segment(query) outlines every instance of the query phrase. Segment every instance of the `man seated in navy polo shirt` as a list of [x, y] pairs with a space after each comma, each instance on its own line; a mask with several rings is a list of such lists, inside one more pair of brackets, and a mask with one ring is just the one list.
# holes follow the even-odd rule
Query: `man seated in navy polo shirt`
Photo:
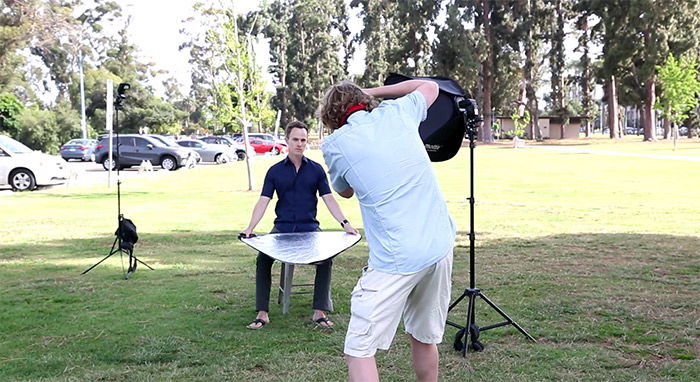
[[[272, 166], [267, 172], [260, 198], [254, 207], [249, 225], [240, 233], [246, 237], [250, 235], [263, 216], [274, 192], [277, 193], [278, 201], [275, 207], [276, 218], [271, 233], [303, 232], [320, 231], [319, 223], [316, 218], [317, 210], [317, 191], [332, 215], [340, 224], [347, 233], [360, 234], [345, 218], [337, 202], [332, 195], [325, 172], [321, 165], [304, 156], [308, 137], [308, 128], [304, 123], [296, 121], [286, 125], [285, 136], [289, 151], [287, 158]], [[271, 270], [274, 259], [260, 252], [256, 262], [256, 303], [257, 317], [246, 328], [259, 329], [270, 322], [268, 313], [271, 284]], [[313, 309], [312, 320], [322, 327], [330, 327], [334, 326], [325, 313], [331, 309], [330, 292], [331, 259], [317, 266], [314, 286]]]

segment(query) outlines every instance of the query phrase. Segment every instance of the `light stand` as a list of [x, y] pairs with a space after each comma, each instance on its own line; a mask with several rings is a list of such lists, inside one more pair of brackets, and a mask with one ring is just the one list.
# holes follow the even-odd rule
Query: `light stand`
[[120, 157], [119, 130], [119, 121], [118, 123], [119, 110], [123, 110], [126, 91], [130, 88], [130, 84], [126, 83], [120, 83], [117, 92], [117, 96], [114, 102], [115, 113], [116, 149], [116, 155], [113, 159], [110, 165], [117, 169], [117, 202], [118, 212], [117, 216], [118, 227], [114, 234], [116, 236], [110, 251], [104, 258], [81, 273], [86, 274], [94, 268], [113, 255], [119, 253], [122, 260], [122, 271], [123, 269], [123, 254], [128, 255], [129, 266], [124, 274], [125, 280], [128, 280], [129, 276], [135, 272], [137, 267], [137, 263], [140, 263], [152, 270], [153, 268], [136, 257], [133, 252], [133, 247], [138, 238], [136, 234], [136, 229], [131, 220], [125, 219], [121, 211], [120, 184], [121, 186], [119, 158]]
[[[475, 200], [474, 193], [474, 152], [478, 126], [483, 120], [478, 111], [476, 101], [472, 99], [460, 99], [458, 103], [459, 108], [463, 115], [466, 133], [469, 140], [470, 158], [470, 195], [469, 199], [470, 207], [470, 230], [469, 234], [470, 260], [470, 281], [469, 288], [465, 289], [461, 296], [454, 301], [449, 307], [448, 312], [458, 305], [463, 299], [468, 298], [467, 318], [466, 327], [447, 320], [447, 324], [459, 329], [455, 337], [454, 345], [455, 349], [462, 352], [463, 357], [466, 357], [470, 339], [472, 350], [481, 352], [485, 347], [478, 340], [480, 332], [511, 324], [521, 333], [533, 342], [537, 341], [477, 288], [475, 281], [475, 244], [474, 211]], [[475, 316], [475, 307], [477, 298], [480, 298], [503, 317], [506, 321], [482, 327], [477, 326]]]

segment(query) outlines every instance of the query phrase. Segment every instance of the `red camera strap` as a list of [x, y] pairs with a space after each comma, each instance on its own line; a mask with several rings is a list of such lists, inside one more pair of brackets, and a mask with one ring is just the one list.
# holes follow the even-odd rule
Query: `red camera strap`
[[361, 104], [356, 104], [349, 107], [346, 112], [340, 119], [338, 124], [338, 128], [344, 125], [352, 113], [362, 110], [367, 110], [367, 105]]

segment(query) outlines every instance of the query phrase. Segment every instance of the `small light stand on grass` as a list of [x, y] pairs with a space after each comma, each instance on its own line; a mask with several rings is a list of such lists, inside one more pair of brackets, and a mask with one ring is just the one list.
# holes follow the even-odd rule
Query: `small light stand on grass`
[[[454, 348], [462, 353], [463, 357], [466, 357], [469, 343], [473, 351], [481, 351], [485, 348], [482, 343], [478, 341], [481, 332], [503, 326], [512, 325], [521, 333], [533, 342], [537, 341], [477, 288], [475, 281], [475, 243], [474, 210], [475, 201], [474, 194], [474, 156], [475, 142], [477, 138], [477, 129], [483, 119], [479, 114], [477, 105], [475, 100], [462, 98], [457, 100], [459, 108], [463, 115], [466, 133], [469, 140], [470, 158], [470, 195], [469, 199], [470, 209], [470, 229], [469, 233], [470, 263], [470, 285], [449, 307], [449, 312], [467, 297], [468, 299], [467, 318], [466, 327], [447, 320], [447, 324], [459, 329], [455, 337]], [[486, 303], [503, 317], [506, 321], [482, 327], [477, 326], [475, 314], [477, 297], [483, 299]]]
[[138, 241], [138, 237], [135, 224], [129, 219], [125, 218], [121, 212], [120, 188], [121, 182], [119, 174], [119, 157], [120, 153], [119, 148], [119, 125], [118, 120], [119, 110], [123, 110], [126, 91], [130, 88], [130, 84], [126, 83], [120, 83], [117, 90], [117, 96], [114, 102], [115, 113], [116, 139], [116, 154], [111, 163], [112, 168], [116, 168], [117, 174], [117, 189], [118, 227], [115, 233], [115, 239], [110, 251], [107, 256], [81, 273], [86, 274], [94, 268], [113, 255], [119, 253], [122, 260], [122, 270], [123, 268], [123, 254], [128, 255], [129, 265], [127, 270], [124, 274], [124, 279], [128, 280], [130, 275], [136, 271], [137, 263], [140, 263], [152, 270], [153, 268], [136, 257], [133, 252], [134, 244]]

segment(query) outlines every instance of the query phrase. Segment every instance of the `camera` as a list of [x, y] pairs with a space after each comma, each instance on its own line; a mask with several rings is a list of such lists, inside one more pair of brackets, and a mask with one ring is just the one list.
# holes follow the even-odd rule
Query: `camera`
[[479, 115], [478, 105], [475, 99], [463, 98], [458, 98], [457, 101], [458, 107], [462, 112], [466, 114], [466, 117], [470, 120], [481, 120], [480, 113]]
[[118, 86], [117, 91], [117, 95], [115, 99], [114, 104], [116, 110], [123, 110], [124, 105], [124, 101], [126, 98], [126, 93], [130, 88], [130, 84], [128, 83], [120, 83]]

